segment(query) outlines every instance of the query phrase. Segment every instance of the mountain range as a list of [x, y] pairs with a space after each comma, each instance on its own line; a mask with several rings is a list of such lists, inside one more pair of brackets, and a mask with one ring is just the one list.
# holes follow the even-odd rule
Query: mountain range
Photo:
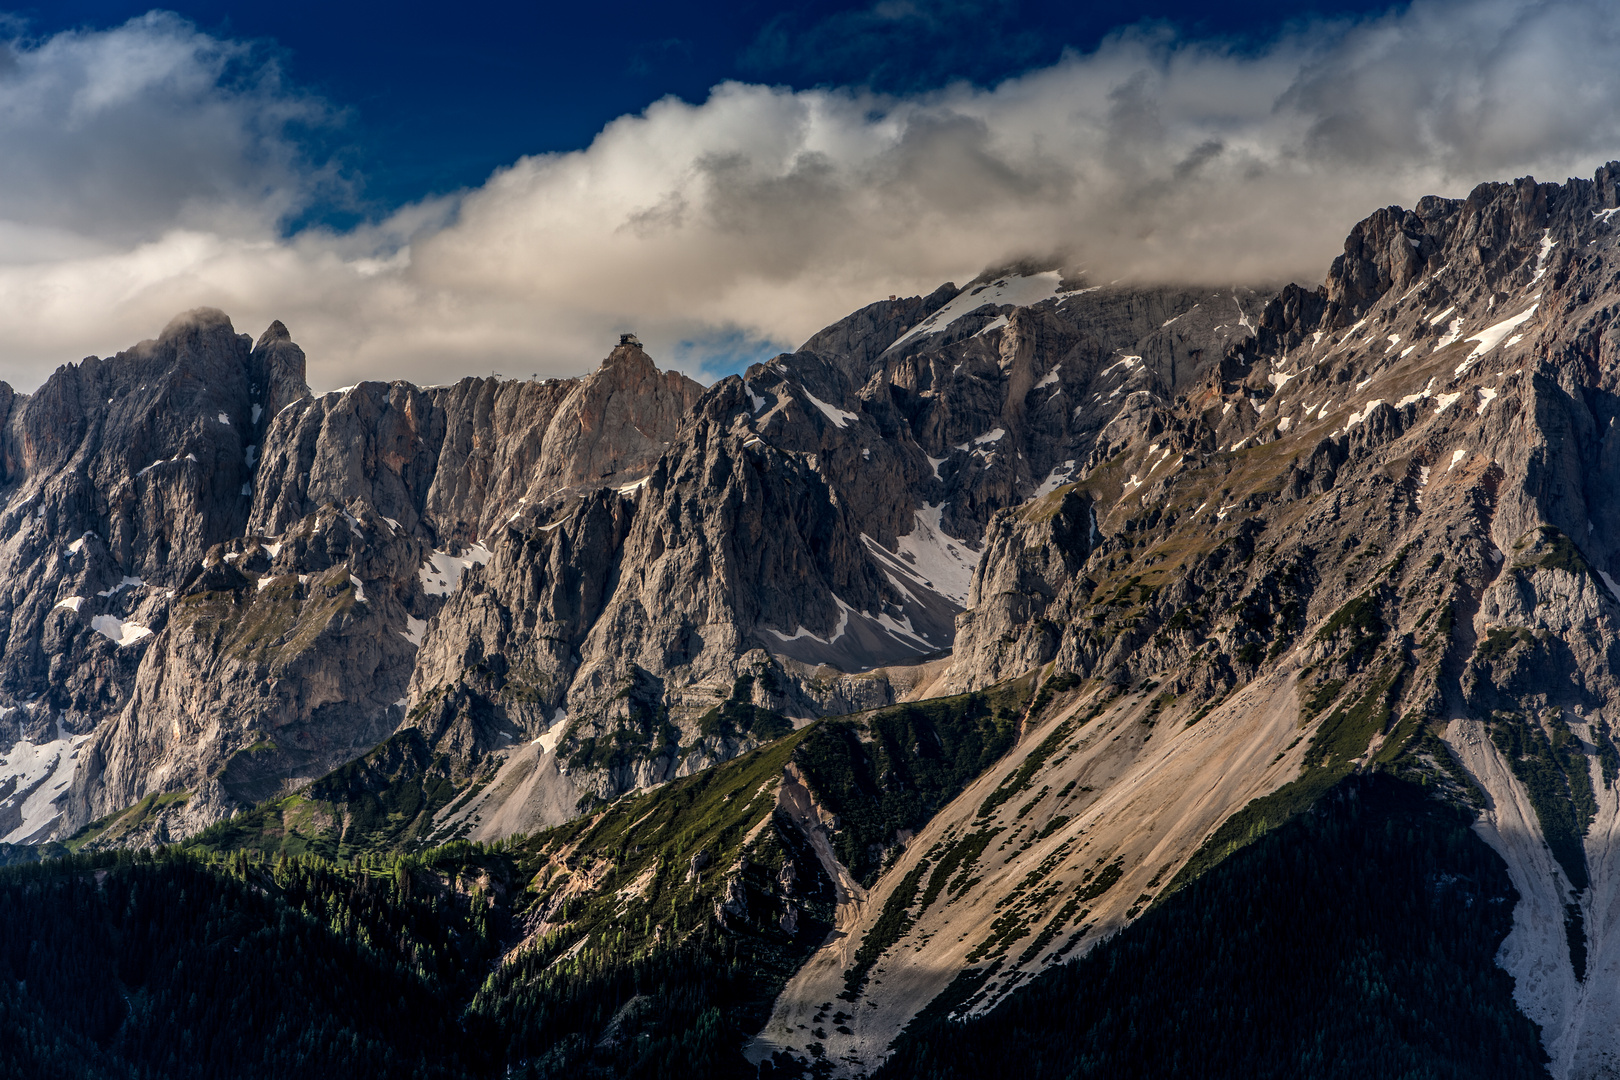
[[[1029, 261], [858, 310], [780, 357], [706, 387], [657, 366], [631, 334], [579, 379], [362, 384], [315, 396], [302, 351], [279, 322], [253, 340], [216, 310], [191, 311], [125, 353], [64, 365], [30, 396], [0, 384], [0, 797], [6, 923], [56, 934], [46, 896], [122, 943], [130, 913], [182, 878], [250, 933], [296, 910], [417, 1013], [490, 1035], [488, 1047], [420, 1046], [414, 1068], [452, 1075], [663, 1075], [700, 1066], [717, 1075], [1271, 1074], [1620, 1076], [1620, 583], [1620, 336], [1619, 162], [1584, 181], [1495, 183], [1361, 220], [1318, 288], [1101, 285], [1065, 266]], [[179, 1075], [133, 1042], [128, 1017], [37, 1042], [79, 1075]], [[171, 992], [90, 960], [61, 1001], [110, 978], [133, 1003]], [[206, 1023], [177, 1006], [142, 1022], [192, 1039]], [[224, 963], [175, 923], [175, 954]], [[1268, 1012], [1234, 1015], [1225, 979]], [[0, 975], [29, 986], [27, 960], [0, 956]], [[128, 877], [128, 911], [94, 898]], [[318, 1043], [291, 1067], [326, 1076]], [[386, 1024], [330, 1007], [359, 1033]], [[26, 989], [0, 1004], [33, 1018]]]

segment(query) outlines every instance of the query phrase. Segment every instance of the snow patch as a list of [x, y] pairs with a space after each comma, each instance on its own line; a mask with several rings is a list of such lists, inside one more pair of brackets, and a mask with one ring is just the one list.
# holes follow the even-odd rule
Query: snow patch
[[217, 422], [226, 426], [231, 426], [231, 422], [226, 412], [222, 411], [217, 414]]
[[65, 608], [77, 613], [81, 610], [85, 598], [77, 596], [69, 596], [57, 602], [53, 609], [58, 608]]
[[136, 588], [141, 587], [145, 584], [141, 578], [126, 576], [122, 578], [119, 584], [108, 590], [99, 591], [97, 595], [103, 597], [110, 597], [125, 588]]
[[1068, 483], [1075, 469], [1076, 461], [1071, 459], [1056, 465], [1046, 478], [1032, 495], [1031, 499], [1039, 498]]
[[1466, 340], [1478, 343], [1465, 362], [1456, 370], [1458, 375], [1475, 360], [1493, 349], [1516, 328], [1532, 318], [1540, 302], [1533, 304], [1523, 312], [1495, 324]]
[[351, 573], [349, 576], [349, 580], [355, 591], [357, 602], [367, 603], [368, 599], [365, 594], [364, 586], [362, 581], [358, 577]]
[[474, 544], [465, 556], [453, 556], [447, 552], [434, 550], [418, 573], [424, 593], [428, 595], [447, 596], [458, 588], [463, 574], [474, 564], [484, 565], [493, 555], [481, 545]]
[[1460, 449], [1454, 452], [1447, 467], [1448, 472], [1464, 459], [1468, 454], [1468, 450]]
[[1361, 410], [1352, 414], [1346, 421], [1343, 430], [1347, 431], [1352, 427], [1365, 421], [1373, 410], [1384, 403], [1382, 399], [1373, 399], [1365, 404]]
[[1532, 284], [1539, 281], [1545, 274], [1547, 261], [1553, 249], [1559, 245], [1550, 238], [1550, 229], [1546, 229], [1540, 242], [1535, 272], [1530, 280]]
[[194, 454], [189, 453], [182, 456], [178, 454], [169, 459], [158, 459], [135, 473], [138, 478], [158, 467], [163, 465], [177, 463], [183, 461], [198, 462]]
[[1460, 316], [1451, 320], [1447, 330], [1441, 337], [1432, 351], [1438, 351], [1457, 341], [1461, 334], [1464, 321]]
[[839, 620], [830, 638], [823, 638], [810, 632], [801, 625], [796, 627], [795, 632], [789, 636], [770, 628], [766, 628], [767, 632], [778, 638], [783, 643], [808, 638], [823, 644], [829, 645], [841, 638], [847, 629], [849, 615], [852, 609], [834, 594], [833, 598], [840, 608]]
[[91, 628], [122, 648], [152, 635], [152, 631], [148, 628], [130, 621], [121, 620], [111, 615], [97, 615], [91, 621]]
[[807, 390], [801, 387], [803, 393], [831, 422], [841, 429], [846, 427], [847, 423], [858, 419], [858, 414], [838, 408], [818, 398]]
[[1599, 575], [1615, 600], [1620, 603], [1620, 587], [1610, 575], [1607, 571], [1599, 571]]
[[980, 554], [943, 531], [941, 520], [944, 504], [926, 504], [915, 512], [915, 523], [911, 532], [897, 538], [895, 551], [891, 551], [862, 533], [863, 542], [895, 586], [915, 599], [914, 588], [919, 587], [937, 593], [959, 606], [965, 606]]
[[1140, 363], [1142, 359], [1140, 355], [1123, 355], [1120, 360], [1099, 372], [1099, 375], [1105, 375], [1119, 367], [1124, 366], [1128, 371]]
[[903, 639], [925, 651], [933, 649], [933, 644], [916, 632], [909, 616], [895, 617], [886, 613], [881, 613], [875, 616], [875, 621], [892, 636]]
[[1060, 273], [1055, 270], [1038, 274], [1001, 278], [988, 285], [977, 286], [970, 290], [964, 290], [949, 302], [896, 341], [888, 350], [893, 350], [919, 337], [943, 331], [958, 319], [987, 305], [1025, 307], [1059, 296]]
[[251, 420], [251, 424], [257, 425], [262, 415], [263, 410], [262, 405], [258, 403], [252, 404]]
[[75, 772], [79, 747], [90, 738], [89, 734], [70, 737], [58, 722], [57, 739], [37, 744], [25, 739], [15, 744], [0, 761], [0, 788], [14, 781], [16, 789], [7, 801], [7, 806], [15, 806], [21, 800], [21, 823], [0, 839], [4, 843], [21, 843], [46, 839], [46, 831], [60, 815], [60, 801], [65, 797]]
[[756, 414], [768, 405], [768, 400], [755, 392], [753, 390], [750, 384], [745, 380], [744, 385], [745, 392], [749, 395], [751, 402], [751, 409], [752, 413]]
[[554, 751], [565, 729], [567, 715], [565, 710], [560, 707], [556, 710], [551, 726], [537, 738], [533, 741], [532, 745], [539, 745], [543, 754], [548, 754]]
[[418, 647], [422, 644], [427, 627], [427, 621], [407, 615], [407, 629], [399, 632], [413, 645]]
[[1433, 387], [1438, 377], [1432, 377], [1428, 384], [1421, 390], [1416, 393], [1404, 396], [1397, 401], [1396, 408], [1404, 408], [1409, 405], [1426, 399], [1431, 396]]
[[1479, 388], [1477, 392], [1479, 399], [1479, 404], [1475, 414], [1482, 414], [1489, 405], [1498, 395], [1498, 390], [1491, 388]]

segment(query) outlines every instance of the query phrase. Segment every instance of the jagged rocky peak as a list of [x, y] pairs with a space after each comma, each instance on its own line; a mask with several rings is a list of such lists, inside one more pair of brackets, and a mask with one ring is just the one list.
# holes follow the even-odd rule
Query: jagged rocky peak
[[[1547, 446], [1505, 434], [1523, 413], [1519, 399], [1571, 392], [1582, 379], [1613, 380], [1617, 353], [1605, 330], [1615, 302], [1607, 279], [1614, 257], [1613, 213], [1620, 165], [1606, 165], [1591, 182], [1483, 184], [1465, 199], [1424, 198], [1413, 210], [1386, 207], [1356, 225], [1320, 288], [1289, 286], [1267, 304], [1251, 339], [1234, 342], [1180, 403], [1153, 403], [1109, 447], [1119, 457], [1092, 460], [1080, 487], [1094, 497], [1111, 571], [1149, 534], [1186, 528], [1188, 511], [1211, 528], [1255, 517], [1269, 500], [1308, 501], [1334, 490], [1346, 462], [1420, 429], [1441, 425], [1451, 434], [1426, 436], [1397, 464], [1421, 501], [1431, 479], [1473, 460], [1542, 477], [1554, 476], [1566, 495], [1534, 506], [1502, 499], [1493, 519], [1493, 542], [1504, 551], [1543, 521], [1573, 536], [1608, 571], [1610, 500], [1570, 498], [1589, 483], [1598, 437], [1592, 421], [1578, 417]], [[1045, 544], [1021, 510], [994, 527], [1031, 535], [981, 562], [977, 584], [986, 600], [958, 630], [956, 670], [970, 685], [1038, 656], [1089, 669], [1101, 655], [1082, 662], [1060, 649], [1043, 622], [1051, 590], [1031, 585], [1019, 566], [1026, 546]], [[1185, 507], [1171, 496], [1178, 487], [1218, 466], [1235, 479], [1201, 488], [1197, 507]], [[1030, 640], [1010, 645], [1000, 639], [1012, 631], [997, 610], [1030, 612]], [[1277, 473], [1251, 492], [1245, 479], [1262, 460]], [[1141, 656], [1140, 642], [1109, 639], [1114, 657]]]
[[455, 551], [477, 542], [526, 507], [576, 490], [633, 483], [646, 475], [703, 389], [679, 372], [660, 372], [638, 344], [621, 344], [589, 376], [539, 381], [468, 377], [446, 386], [421, 388], [404, 382], [368, 382], [326, 394], [279, 414], [266, 446], [261, 495], [254, 506], [254, 527], [273, 534], [323, 502], [360, 498], [441, 549]]
[[[119, 504], [118, 476], [29, 504], [35, 485], [74, 484], [76, 464], [5, 487], [1, 721], [31, 743], [1, 774], [0, 837], [45, 840], [66, 787], [69, 825], [163, 792], [136, 843], [177, 835], [342, 760], [364, 759], [307, 790], [306, 817], [262, 810], [277, 835], [353, 839], [378, 791], [415, 818], [392, 837], [494, 839], [602, 809], [604, 800], [711, 767], [817, 718], [955, 690], [990, 690], [828, 726], [874, 769], [869, 788], [920, 806], [930, 789], [906, 763], [954, 761], [951, 793], [903, 828], [864, 838], [822, 800], [813, 755], [781, 760], [736, 792], [806, 844], [760, 928], [825, 942], [783, 992], [752, 1056], [814, 1055], [836, 1076], [869, 1073], [929, 1000], [959, 1016], [985, 1012], [1051, 965], [1083, 955], [1200, 873], [1361, 772], [1385, 772], [1478, 815], [1478, 831], [1504, 858], [1520, 904], [1498, 954], [1560, 1077], [1602, 1075], [1620, 1057], [1617, 930], [1620, 655], [1620, 398], [1620, 210], [1612, 164], [1591, 181], [1497, 184], [1368, 216], [1318, 288], [1093, 287], [1046, 264], [999, 268], [962, 287], [870, 305], [788, 353], [701, 391], [624, 340], [593, 374], [545, 383], [471, 378], [443, 388], [372, 382], [315, 398], [295, 393], [302, 357], [281, 331], [248, 345], [206, 317], [175, 331], [165, 373], [222, 350], [240, 358], [273, 354], [290, 390], [261, 439], [249, 516], [209, 543], [182, 485], [155, 489], [191, 560], [161, 588], [123, 574], [116, 529], [62, 536], [61, 515]], [[741, 874], [702, 851], [677, 853], [722, 933], [738, 932], [750, 910]], [[595, 888], [621, 916], [628, 876], [552, 877], [536, 933], [569, 935], [567, 904]], [[999, 747], [970, 766], [934, 737], [957, 708]], [[826, 874], [831, 936], [798, 905], [795, 877]], [[2, 395], [9, 478], [34, 400]]]
[[59, 368], [32, 396], [4, 393], [0, 490], [0, 745], [8, 756], [0, 781], [0, 839], [42, 838], [55, 827], [81, 741], [127, 706], [143, 657], [164, 630], [177, 589], [210, 549], [242, 533], [252, 503], [255, 451], [266, 420], [266, 404], [306, 394], [302, 353], [281, 335], [270, 335], [256, 348], [219, 310], [199, 309], [173, 319], [158, 336], [108, 359], [93, 357]]
[[289, 331], [280, 320], [274, 320], [255, 343], [252, 358], [254, 363], [256, 384], [263, 388], [261, 415], [276, 416], [286, 405], [311, 396], [306, 380], [306, 361], [304, 352], [293, 342]]
[[[67, 366], [33, 398], [7, 397], [7, 441], [24, 467], [7, 474], [10, 634], [1, 636], [0, 707], [10, 738], [52, 745], [53, 764], [0, 804], [23, 815], [3, 833], [40, 839], [161, 792], [169, 798], [145, 825], [147, 839], [181, 835], [246, 804], [352, 759], [392, 733], [403, 717], [418, 644], [465, 576], [474, 587], [508, 525], [528, 512], [531, 527], [580, 494], [635, 487], [672, 443], [702, 388], [677, 372], [661, 372], [634, 341], [615, 349], [597, 371], [578, 378], [543, 382], [468, 378], [445, 388], [373, 381], [315, 397], [304, 384], [306, 357], [279, 321], [253, 344], [216, 311], [202, 310], [176, 318], [159, 337], [114, 358]], [[554, 569], [589, 613], [604, 602], [578, 587], [582, 546]], [[477, 759], [489, 742], [459, 742], [446, 730], [443, 749]], [[79, 432], [39, 418], [81, 412]], [[25, 813], [20, 809], [47, 778], [50, 798]], [[521, 552], [507, 552], [517, 580], [530, 573]], [[472, 641], [463, 627], [446, 626], [449, 640]], [[610, 547], [590, 554], [608, 570]]]
[[872, 362], [899, 337], [936, 312], [957, 294], [957, 287], [948, 281], [926, 297], [893, 298], [874, 302], [816, 333], [801, 346], [799, 351], [814, 354], [840, 366], [848, 377], [864, 383]]
[[[983, 524], [998, 510], [1051, 491], [1114, 442], [1128, 442], [1157, 404], [1251, 331], [1264, 299], [1252, 291], [1094, 289], [1037, 266], [992, 273], [966, 291], [947, 287], [929, 297], [879, 302], [812, 338], [806, 347], [720, 381], [698, 399], [642, 483], [507, 506], [484, 536], [493, 556], [469, 574], [430, 628], [413, 680], [411, 723], [433, 744], [500, 763], [495, 782], [442, 828], [466, 826], [483, 837], [561, 820], [582, 797], [603, 798], [699, 768], [756, 744], [758, 732], [712, 732], [717, 701], [794, 720], [885, 703], [917, 681], [862, 671], [936, 657], [949, 648], [983, 543]], [[1095, 531], [1087, 502], [1059, 498], [1058, 533]], [[623, 367], [646, 379], [651, 367], [628, 341], [591, 380]], [[747, 704], [731, 700], [745, 680], [755, 690]]]
[[403, 716], [403, 700], [421, 630], [407, 613], [424, 553], [420, 542], [361, 504], [323, 506], [275, 539], [251, 534], [214, 546], [181, 584], [139, 666], [128, 703], [116, 717], [99, 725], [81, 757], [67, 801], [65, 827], [76, 827], [136, 802], [152, 790], [187, 793], [156, 825], [179, 834], [325, 773], [362, 753], [392, 732]]
[[1274, 346], [1292, 348], [1313, 331], [1342, 332], [1392, 292], [1403, 294], [1417, 284], [1444, 290], [1448, 298], [1489, 302], [1491, 296], [1523, 285], [1530, 277], [1539, 283], [1549, 270], [1557, 277], [1594, 253], [1582, 253], [1571, 243], [1607, 229], [1620, 179], [1620, 161], [1601, 166], [1592, 180], [1574, 179], [1564, 184], [1540, 183], [1526, 176], [1510, 183], [1481, 183], [1464, 200], [1427, 196], [1409, 210], [1396, 207], [1383, 208], [1355, 226], [1325, 280], [1313, 293], [1293, 284], [1268, 305], [1257, 344], [1263, 352]]
[[675, 370], [660, 372], [632, 334], [629, 341], [616, 345], [597, 371], [585, 377], [562, 405], [548, 431], [538, 470], [538, 483], [559, 490], [632, 482], [644, 476], [673, 441], [676, 430], [703, 392], [702, 385]]

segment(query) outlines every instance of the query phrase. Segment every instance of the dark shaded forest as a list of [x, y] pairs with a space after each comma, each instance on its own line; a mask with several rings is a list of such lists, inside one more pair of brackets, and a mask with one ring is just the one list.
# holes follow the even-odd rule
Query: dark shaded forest
[[117, 1077], [204, 1080], [250, 1076], [458, 1078], [488, 1074], [489, 1066], [456, 1001], [491, 959], [491, 931], [477, 906], [424, 887], [433, 872], [399, 865], [385, 874], [356, 869], [348, 873], [311, 861], [209, 860], [171, 849], [164, 852], [74, 857], [0, 871], [0, 1073], [35, 1078]]
[[[85, 855], [0, 869], [0, 1075], [48, 1078], [379, 1077], [771, 1077], [828, 1073], [829, 1063], [777, 1061], [754, 1071], [740, 1052], [803, 951], [746, 922], [708, 920], [653, 947], [600, 921], [586, 945], [561, 956], [555, 939], [498, 968], [497, 961], [523, 933], [524, 898], [542, 838], [493, 847], [457, 844], [426, 853], [330, 863], [312, 856], [184, 851]], [[1502, 864], [1456, 813], [1403, 782], [1375, 776], [1344, 781], [1311, 809], [1165, 898], [1136, 923], [1086, 956], [1032, 981], [991, 1014], [964, 1023], [949, 1016], [997, 975], [994, 966], [964, 975], [906, 1030], [881, 1078], [1054, 1077], [1504, 1077], [1544, 1075], [1537, 1031], [1512, 1005], [1510, 978], [1493, 963], [1515, 901]]]

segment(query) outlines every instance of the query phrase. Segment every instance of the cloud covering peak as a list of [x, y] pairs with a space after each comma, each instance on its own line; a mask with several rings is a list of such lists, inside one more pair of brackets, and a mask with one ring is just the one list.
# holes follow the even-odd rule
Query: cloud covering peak
[[150, 15], [115, 29], [10, 44], [0, 62], [0, 376], [26, 390], [62, 361], [126, 346], [192, 306], [219, 306], [248, 331], [282, 318], [306, 350], [317, 387], [394, 376], [441, 382], [447, 373], [572, 374], [593, 366], [621, 329], [635, 328], [657, 358], [697, 372], [720, 356], [795, 345], [826, 323], [882, 295], [921, 292], [1014, 257], [1063, 253], [1099, 280], [1267, 282], [1319, 280], [1351, 225], [1376, 207], [1526, 174], [1559, 181], [1620, 155], [1620, 30], [1596, 0], [1421, 0], [1372, 20], [1302, 24], [1257, 50], [1183, 38], [1158, 25], [1120, 31], [1095, 50], [987, 89], [964, 84], [908, 97], [724, 83], [697, 105], [668, 98], [609, 124], [585, 150], [521, 158], [476, 189], [409, 207], [372, 226], [285, 232], [285, 222], [333, 189], [333, 171], [299, 154], [297, 125], [332, 122], [330, 109], [282, 84], [271, 58], [200, 33], [174, 16]]

